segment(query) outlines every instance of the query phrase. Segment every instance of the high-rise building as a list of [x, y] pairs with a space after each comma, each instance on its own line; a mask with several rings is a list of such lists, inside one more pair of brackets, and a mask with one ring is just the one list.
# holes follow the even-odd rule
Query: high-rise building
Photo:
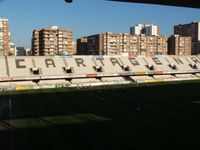
[[171, 55], [191, 55], [192, 51], [191, 42], [192, 44], [192, 38], [189, 36], [171, 35], [173, 36], [169, 37], [168, 42], [168, 54]]
[[145, 36], [144, 34], [138, 35], [134, 35], [124, 34], [123, 39], [123, 47], [124, 45], [123, 52], [125, 53], [129, 52], [129, 55], [153, 55], [158, 54], [163, 55], [167, 54], [167, 39], [169, 39], [165, 36]]
[[76, 50], [78, 55], [86, 55], [87, 53], [87, 37], [83, 37], [79, 39], [77, 39], [77, 47], [76, 48], [78, 49]]
[[167, 53], [168, 45], [167, 43], [168, 37], [164, 36], [149, 36], [141, 35], [139, 36], [140, 40], [140, 43], [139, 54], [144, 55], [166, 55]]
[[26, 50], [26, 56], [31, 56], [32, 54], [31, 48], [26, 48], [25, 52]]
[[194, 22], [187, 24], [183, 24], [183, 25], [181, 24], [174, 26], [174, 34], [177, 34], [181, 36], [191, 36], [192, 38], [192, 54], [200, 54], [200, 22]]
[[73, 32], [67, 29], [61, 29], [56, 26], [51, 26], [51, 27], [43, 29], [37, 29], [33, 31], [32, 46], [32, 54], [37, 56], [42, 55], [49, 56], [60, 55], [73, 54], [75, 53], [74, 49], [73, 38]]
[[132, 27], [130, 27], [130, 34], [137, 35], [143, 34], [144, 25], [142, 24], [138, 24]]
[[26, 56], [26, 51], [24, 47], [17, 47], [16, 50], [17, 48], [16, 52], [17, 50], [16, 55], [17, 56]]
[[123, 46], [122, 44], [123, 36], [122, 34], [114, 34], [110, 32], [106, 33], [100, 34], [88, 36], [77, 40], [77, 54], [92, 55], [110, 55], [121, 54]]
[[165, 36], [146, 36], [142, 34], [140, 35], [120, 34], [114, 34], [109, 32], [107, 33], [93, 35], [79, 39], [77, 41], [77, 54], [86, 55], [121, 55], [126, 53], [130, 55], [140, 55], [138, 54], [145, 55], [166, 54], [167, 54], [167, 39], [169, 39]]
[[77, 50], [76, 46], [77, 48], [77, 44], [74, 40], [72, 44], [73, 46], [73, 52], [71, 54], [75, 55], [76, 53], [76, 48]]
[[9, 53], [10, 49], [10, 43], [9, 45], [10, 41], [10, 35], [8, 25], [8, 19], [1, 19], [0, 17], [0, 55], [9, 55], [10, 51]]
[[123, 37], [123, 53], [128, 53], [130, 55], [139, 55], [140, 53], [140, 37], [141, 36], [137, 35], [124, 34]]
[[10, 51], [8, 55], [10, 56], [14, 56], [15, 55], [16, 57], [16, 50], [17, 52], [15, 44], [10, 42], [9, 44], [10, 46]]
[[130, 34], [138, 35], [143, 34], [145, 34], [147, 36], [159, 36], [160, 34], [160, 27], [156, 25], [142, 24], [137, 24], [137, 25], [130, 28]]

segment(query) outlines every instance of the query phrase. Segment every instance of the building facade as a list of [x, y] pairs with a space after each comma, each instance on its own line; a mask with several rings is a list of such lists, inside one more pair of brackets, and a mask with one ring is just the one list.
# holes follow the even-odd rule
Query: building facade
[[191, 36], [192, 38], [192, 54], [200, 54], [200, 22], [194, 22], [187, 24], [183, 24], [183, 25], [181, 24], [174, 26], [174, 34], [177, 34], [181, 36]]
[[10, 51], [8, 55], [11, 56], [16, 56], [16, 52], [17, 50], [15, 44], [16, 43], [11, 43], [10, 41], [9, 46], [10, 44]]
[[76, 50], [78, 55], [86, 55], [87, 53], [87, 37], [83, 37], [78, 39], [77, 40], [77, 47], [76, 48], [78, 49]]
[[[118, 55], [122, 53], [123, 51], [123, 34], [114, 34], [110, 32], [103, 34], [101, 34], [101, 38], [99, 39], [101, 39], [98, 46], [100, 50], [99, 54], [102, 55], [102, 54], [111, 55]], [[89, 49], [91, 48], [89, 47], [88, 47]]]
[[8, 19], [1, 19], [0, 17], [0, 55], [2, 56], [11, 54], [10, 53], [10, 43], [9, 45], [10, 41], [10, 36], [8, 24]]
[[26, 51], [24, 47], [17, 47], [16, 50], [16, 56], [26, 56]]
[[133, 55], [148, 55], [163, 54], [167, 54], [167, 39], [169, 39], [165, 36], [150, 36], [140, 35], [120, 34], [115, 34], [111, 33], [107, 33], [94, 35], [82, 38], [77, 40], [77, 54], [82, 55], [120, 55], [124, 54]]
[[156, 25], [142, 24], [138, 24], [130, 28], [130, 34], [138, 35], [143, 34], [145, 34], [147, 36], [159, 36], [160, 34], [160, 27]]
[[110, 32], [106, 33], [100, 34], [98, 34], [85, 37], [81, 38], [77, 40], [77, 54], [80, 55], [114, 55], [121, 54], [123, 50], [123, 35], [121, 34], [114, 34]]
[[168, 54], [171, 55], [191, 55], [192, 53], [192, 38], [189, 36], [171, 35], [173, 36], [169, 37], [168, 42]]
[[33, 31], [32, 46], [32, 54], [36, 56], [44, 55], [46, 56], [63, 55], [70, 54], [74, 54], [75, 52], [74, 50], [73, 35], [72, 31], [71, 31], [67, 29], [60, 29], [56, 26], [51, 26], [51, 27], [43, 29], [36, 29]]

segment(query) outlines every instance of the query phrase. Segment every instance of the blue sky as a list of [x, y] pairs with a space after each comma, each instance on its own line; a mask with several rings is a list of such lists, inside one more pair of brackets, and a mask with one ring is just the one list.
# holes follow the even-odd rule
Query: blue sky
[[140, 4], [135, 4], [114, 2], [110, 2], [102, 0], [74, 0], [74, 3], [70, 4], [66, 4], [63, 0], [4, 0], [0, 5], [0, 18], [9, 18], [9, 26], [11, 34], [11, 38], [13, 42], [15, 42], [16, 46], [20, 46], [31, 47], [31, 43], [32, 31], [36, 28], [41, 28], [48, 27], [52, 25], [56, 25], [62, 28], [68, 28], [72, 30], [74, 34], [74, 40], [82, 36], [105, 32], [122, 33], [129, 33], [129, 27], [138, 23], [152, 23], [160, 26], [162, 35], [171, 35], [173, 32], [173, 26], [182, 23], [188, 23], [194, 21], [200, 21], [200, 9], [185, 8], [165, 6], [156, 5]]

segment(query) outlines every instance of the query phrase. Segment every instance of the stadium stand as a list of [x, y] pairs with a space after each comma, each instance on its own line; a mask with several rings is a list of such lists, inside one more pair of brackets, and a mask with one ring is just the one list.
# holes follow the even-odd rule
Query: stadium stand
[[7, 59], [3, 58], [5, 57], [0, 57], [0, 62], [1, 66], [0, 73], [1, 80], [3, 80], [3, 78], [5, 78], [9, 77], [9, 74], [8, 69], [6, 63], [7, 63]]
[[17, 90], [24, 90], [45, 88], [68, 87], [97, 86], [101, 85], [122, 84], [129, 84], [148, 83], [183, 80], [200, 80], [200, 56], [176, 56], [158, 55], [156, 56], [139, 56], [135, 57], [117, 56], [77, 56], [35, 57], [14, 57], [0, 56], [0, 63], [1, 67], [0, 72], [0, 91]]

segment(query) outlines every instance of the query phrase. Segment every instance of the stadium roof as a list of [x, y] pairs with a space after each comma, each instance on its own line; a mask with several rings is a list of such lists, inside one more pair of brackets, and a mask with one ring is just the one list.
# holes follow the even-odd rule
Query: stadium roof
[[[123, 2], [138, 3], [156, 4], [165, 5], [173, 6], [186, 7], [196, 8], [200, 8], [200, 0], [106, 0], [109, 1], [114, 1]], [[74, 1], [72, 0], [66, 0], [64, 1], [70, 3]]]
[[187, 7], [196, 8], [200, 8], [200, 0], [109, 0], [107, 1], [112, 1], [125, 2], [138, 3], [142, 3], [157, 4], [165, 5], [176, 6]]

